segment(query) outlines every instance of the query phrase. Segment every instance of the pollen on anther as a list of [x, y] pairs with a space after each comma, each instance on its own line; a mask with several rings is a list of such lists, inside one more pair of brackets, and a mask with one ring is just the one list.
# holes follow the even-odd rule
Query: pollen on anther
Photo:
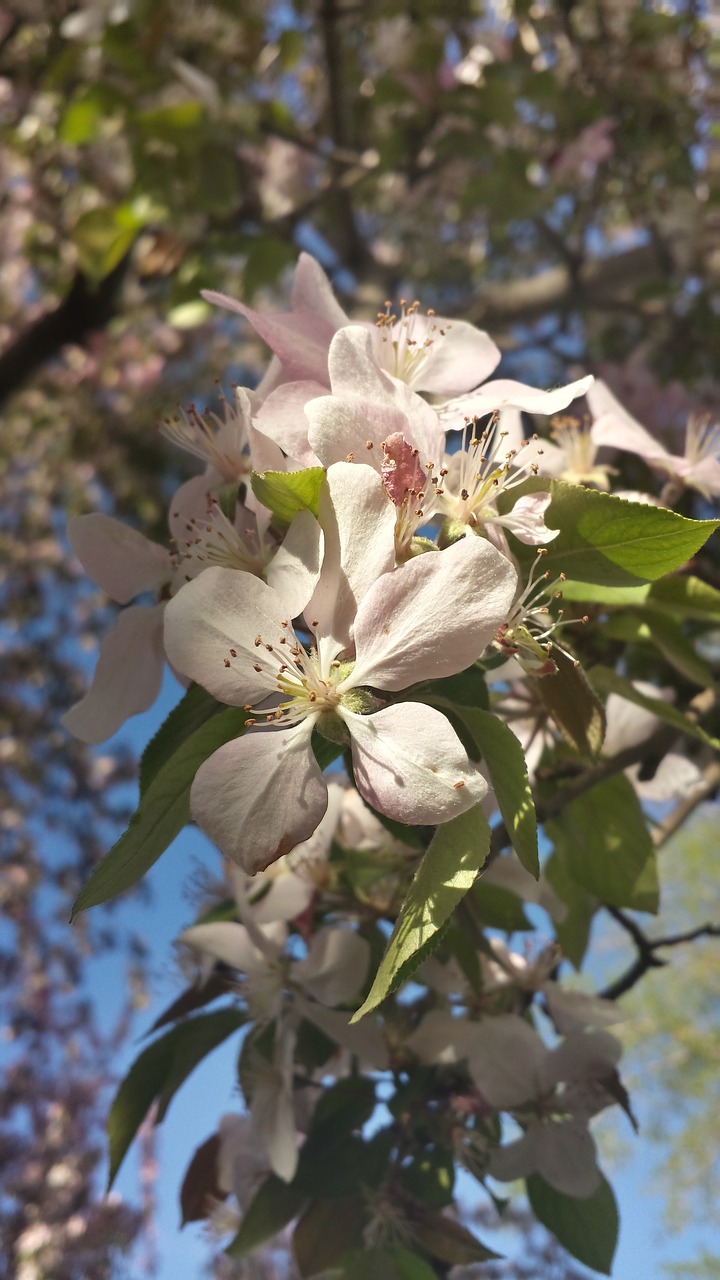
[[370, 440], [365, 441], [365, 446], [368, 451], [371, 451], [374, 447], [374, 442]]
[[231, 664], [229, 659], [225, 657], [224, 662], [224, 667], [229, 668]]
[[254, 641], [255, 647], [259, 647], [262, 643], [262, 639], [260, 635], [257, 635]]
[[262, 667], [259, 663], [254, 663], [253, 665], [253, 669], [258, 673], [262, 672]]
[[234, 647], [229, 650], [231, 657], [236, 658], [237, 656], [237, 651]]
[[454, 789], [459, 790], [465, 787], [465, 783], [463, 780], [461, 780], [453, 784]]

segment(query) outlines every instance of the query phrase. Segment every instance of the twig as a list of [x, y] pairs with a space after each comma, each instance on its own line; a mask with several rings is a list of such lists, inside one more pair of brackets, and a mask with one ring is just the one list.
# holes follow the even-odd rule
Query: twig
[[637, 924], [624, 912], [616, 908], [607, 907], [609, 914], [616, 920], [632, 939], [637, 949], [637, 958], [619, 978], [605, 988], [600, 994], [603, 999], [615, 1000], [635, 986], [642, 976], [651, 969], [665, 966], [668, 962], [655, 954], [660, 950], [677, 946], [694, 941], [702, 937], [720, 937], [720, 925], [709, 923], [675, 934], [655, 939], [648, 938]]

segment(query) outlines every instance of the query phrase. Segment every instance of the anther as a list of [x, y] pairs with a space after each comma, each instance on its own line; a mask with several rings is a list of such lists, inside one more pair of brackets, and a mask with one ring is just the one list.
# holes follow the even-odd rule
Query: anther
[[237, 651], [234, 647], [229, 650], [231, 657], [235, 658], [239, 655], [237, 655]]
[[262, 672], [262, 667], [259, 663], [254, 663], [253, 665], [253, 669], [258, 673]]
[[461, 780], [453, 784], [454, 789], [458, 790], [462, 789], [466, 785], [464, 781]]

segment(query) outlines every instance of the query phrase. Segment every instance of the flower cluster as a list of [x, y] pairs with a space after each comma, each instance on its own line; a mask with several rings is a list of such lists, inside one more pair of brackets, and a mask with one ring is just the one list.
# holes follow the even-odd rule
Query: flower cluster
[[[424, 1207], [452, 1203], [452, 1169], [462, 1164], [481, 1182], [539, 1179], [547, 1195], [589, 1200], [604, 1192], [589, 1122], [611, 1104], [633, 1113], [617, 1072], [621, 1043], [605, 1029], [622, 1017], [614, 1002], [560, 983], [566, 955], [578, 968], [599, 903], [652, 911], [658, 906], [654, 849], [641, 809], [701, 785], [698, 765], [668, 752], [667, 728], [712, 743], [674, 702], [676, 693], [597, 662], [589, 681], [567, 637], [592, 635], [595, 655], [612, 658], [613, 638], [647, 641], [691, 680], [705, 668], [680, 625], [611, 610], [643, 607], [655, 579], [682, 567], [708, 530], [659, 506], [668, 486], [634, 500], [609, 490], [627, 452], [706, 498], [717, 491], [717, 432], [692, 425], [685, 462], [656, 442], [589, 376], [547, 392], [493, 375], [501, 356], [488, 334], [406, 303], [381, 311], [375, 324], [351, 322], [315, 260], [303, 254], [295, 271], [290, 312], [258, 312], [215, 293], [207, 298], [246, 317], [273, 355], [257, 390], [236, 388], [217, 414], [190, 409], [164, 424], [163, 433], [203, 465], [169, 504], [170, 545], [162, 548], [106, 514], [73, 519], [69, 541], [88, 573], [123, 609], [103, 645], [91, 690], [66, 716], [66, 726], [89, 742], [100, 742], [155, 699], [166, 661], [189, 689], [153, 756], [165, 756], [162, 805], [172, 787], [173, 751], [184, 752], [178, 798], [228, 860], [224, 893], [178, 939], [195, 961], [195, 984], [173, 1013], [175, 1045], [207, 1016], [209, 1036], [246, 1027], [239, 1069], [247, 1112], [223, 1117], [209, 1160], [193, 1161], [183, 1195], [220, 1229], [240, 1228], [256, 1188], [288, 1184], [289, 1217], [323, 1211], [325, 1195], [353, 1201], [353, 1248], [414, 1248], [446, 1265], [482, 1256], [473, 1237]], [[572, 780], [545, 824], [554, 849], [541, 872], [533, 786], [547, 777]], [[391, 1125], [372, 1138], [361, 1135], [382, 1079], [392, 1080]], [[519, 950], [511, 935], [532, 928], [525, 909], [541, 913], [554, 938]], [[158, 841], [151, 786], [141, 802], [136, 828]], [[665, 754], [654, 778], [640, 768], [645, 743], [658, 740]], [[653, 602], [656, 610], [693, 596], [684, 582]], [[230, 1009], [181, 1020], [218, 997], [230, 997]], [[550, 417], [549, 431], [525, 433], [529, 415]], [[344, 1190], [326, 1186], [328, 1157]], [[77, 908], [99, 900], [91, 880]], [[115, 850], [127, 885], [129, 853]], [[570, 408], [583, 395], [591, 416]], [[431, 1170], [423, 1183], [412, 1160]]]

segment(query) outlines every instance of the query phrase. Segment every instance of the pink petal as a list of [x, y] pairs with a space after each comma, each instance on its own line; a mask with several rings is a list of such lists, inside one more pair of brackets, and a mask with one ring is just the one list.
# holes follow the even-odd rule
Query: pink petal
[[172, 570], [169, 552], [126, 524], [99, 512], [70, 519], [68, 526], [68, 539], [75, 554], [90, 578], [118, 603], [125, 604], [144, 591], [158, 590], [170, 579]]
[[327, 354], [335, 327], [322, 317], [306, 312], [258, 312], [227, 296], [217, 292], [202, 290], [202, 296], [206, 301], [244, 316], [281, 362], [285, 378], [291, 381], [309, 379], [328, 385], [327, 363]]
[[308, 440], [309, 423], [305, 413], [305, 406], [311, 401], [326, 395], [327, 387], [317, 382], [297, 381], [282, 384], [268, 396], [255, 418], [257, 429], [283, 449], [285, 454], [305, 467], [318, 466], [318, 459]]
[[191, 790], [191, 811], [198, 824], [228, 857], [250, 874], [264, 869], [310, 836], [321, 820], [327, 805], [327, 787], [312, 753], [310, 740], [314, 718], [310, 717], [294, 728], [249, 733], [222, 746], [199, 769]]
[[317, 260], [309, 254], [304, 252], [300, 254], [293, 278], [292, 295], [292, 303], [293, 311], [313, 314], [322, 319], [335, 330], [349, 323], [349, 319], [336, 299], [329, 279]]
[[517, 587], [517, 576], [511, 562], [485, 540], [474, 536], [462, 539], [444, 551], [422, 555], [374, 583], [360, 605], [354, 629], [357, 662], [351, 678], [353, 685], [366, 684], [397, 691], [417, 682], [443, 677], [463, 670], [476, 660], [508, 615]]
[[335, 644], [335, 652], [349, 645], [353, 623], [359, 602], [379, 577], [393, 567], [395, 560], [395, 510], [384, 490], [379, 474], [368, 466], [340, 462], [329, 467], [320, 498], [319, 518], [325, 537], [325, 554], [319, 582], [306, 611], [306, 616], [325, 645]]
[[479, 803], [488, 792], [487, 784], [477, 768], [470, 762], [460, 741], [446, 717], [433, 708], [419, 703], [400, 703], [366, 716], [342, 711], [351, 734], [353, 770], [357, 787], [364, 799], [379, 812], [406, 824], [437, 824], [445, 822]]
[[349, 460], [379, 468], [382, 462], [381, 443], [389, 435], [409, 431], [407, 419], [400, 409], [356, 397], [343, 397], [332, 395], [310, 401], [305, 408], [310, 446], [325, 467], [329, 467], [334, 463]]
[[85, 696], [62, 717], [62, 723], [73, 735], [88, 743], [100, 743], [112, 736], [131, 716], [147, 710], [155, 701], [160, 691], [164, 666], [163, 633], [163, 604], [151, 607], [130, 606], [121, 613], [115, 625], [103, 640], [91, 688]]
[[277, 658], [255, 642], [259, 633], [265, 642], [276, 645], [283, 630], [281, 622], [289, 619], [289, 610], [274, 591], [259, 578], [239, 570], [211, 566], [183, 587], [166, 607], [165, 642], [168, 659], [178, 671], [200, 684], [221, 701], [234, 706], [257, 703], [276, 691]]

